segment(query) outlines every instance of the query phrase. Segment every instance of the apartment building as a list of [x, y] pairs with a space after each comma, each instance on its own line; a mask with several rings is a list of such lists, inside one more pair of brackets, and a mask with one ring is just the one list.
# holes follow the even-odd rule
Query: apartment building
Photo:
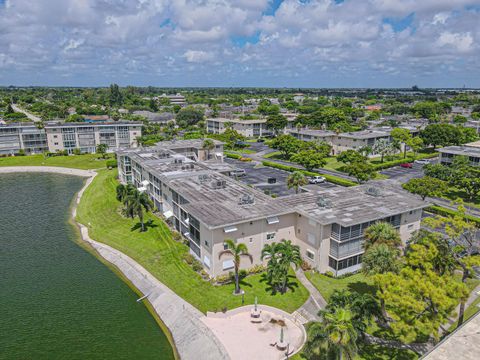
[[[365, 185], [348, 188], [338, 187], [331, 189], [319, 188], [315, 191], [309, 191], [285, 197], [273, 198], [228, 176], [228, 166], [223, 166], [220, 160], [212, 158], [206, 161], [197, 161], [170, 147], [171, 143], [160, 142], [155, 147], [144, 149], [134, 149], [117, 151], [120, 182], [134, 184], [139, 190], [147, 192], [165, 218], [188, 240], [190, 251], [203, 265], [206, 272], [213, 277], [233, 270], [233, 259], [218, 256], [225, 249], [224, 240], [229, 238], [246, 244], [253, 257], [253, 263], [242, 260], [241, 268], [246, 268], [262, 263], [261, 252], [264, 245], [288, 239], [300, 246], [302, 257], [321, 272], [330, 271], [337, 275], [358, 270], [361, 266], [363, 247], [363, 233], [368, 226], [377, 221], [387, 221], [397, 228], [404, 242], [408, 240], [413, 232], [419, 229], [422, 211], [427, 204], [417, 197], [384, 182], [377, 186]], [[214, 151], [221, 152], [221, 146]]]
[[[361, 131], [338, 133], [332, 131], [307, 129], [289, 129], [287, 132], [298, 139], [306, 141], [322, 141], [326, 142], [332, 146], [332, 155], [337, 155], [346, 150], [357, 150], [366, 146], [373, 147], [379, 140], [384, 139], [389, 142], [393, 140], [390, 135], [392, 128], [388, 127], [382, 127], [378, 128], [373, 128]], [[410, 131], [413, 136], [418, 135], [419, 131], [416, 127], [401, 126]], [[376, 156], [379, 154], [373, 153], [369, 156]]]
[[[237, 131], [240, 134], [246, 137], [257, 137], [272, 136], [274, 132], [266, 126], [267, 118], [244, 120], [237, 118], [208, 118], [206, 121], [206, 129], [208, 133], [219, 134], [224, 133], [227, 128], [230, 127]], [[287, 128], [292, 128], [297, 115], [290, 113], [281, 114], [286, 117], [288, 122]]]
[[480, 140], [475, 142], [470, 143], [460, 146], [447, 146], [437, 150], [440, 154], [440, 163], [446, 165], [450, 165], [453, 161], [456, 156], [467, 156], [472, 166], [480, 166]]
[[48, 150], [47, 138], [44, 130], [38, 128], [32, 123], [16, 123], [18, 124], [0, 125], [0, 155], [11, 155], [18, 154], [22, 149], [27, 154], [32, 154], [41, 153]]
[[141, 136], [142, 123], [138, 122], [119, 122], [103, 123], [71, 123], [47, 122], [42, 130], [38, 128], [32, 123], [20, 123], [16, 124], [0, 125], [0, 155], [11, 155], [18, 154], [20, 150], [24, 150], [26, 154], [34, 154], [46, 151], [54, 152], [66, 150], [69, 154], [73, 153], [74, 149], [79, 149], [84, 153], [94, 153], [98, 144], [108, 144], [110, 151], [123, 147], [137, 147], [137, 137]]
[[107, 144], [110, 151], [124, 147], [137, 147], [137, 137], [141, 136], [142, 123], [138, 122], [132, 122], [120, 121], [118, 122], [108, 122], [92, 124], [86, 123], [46, 123], [45, 128], [49, 151], [54, 152], [66, 150], [69, 154], [73, 153], [74, 149], [79, 149], [84, 153], [94, 153], [98, 144]]

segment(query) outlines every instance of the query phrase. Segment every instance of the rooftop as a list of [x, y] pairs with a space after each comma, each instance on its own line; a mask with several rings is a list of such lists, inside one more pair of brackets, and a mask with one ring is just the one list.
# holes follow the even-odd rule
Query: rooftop
[[323, 130], [307, 129], [302, 129], [296, 130], [298, 129], [291, 129], [293, 130], [289, 130], [289, 132], [294, 133], [298, 133], [298, 134], [314, 136], [319, 137], [325, 137], [337, 135], [336, 134], [334, 131]]
[[390, 136], [390, 131], [388, 130], [377, 130], [371, 129], [369, 130], [365, 130], [353, 132], [352, 132], [341, 133], [337, 136], [342, 137], [357, 139], [366, 139], [382, 137], [386, 137]]
[[438, 149], [436, 150], [440, 152], [440, 153], [444, 153], [458, 155], [477, 157], [480, 157], [480, 146], [478, 145], [474, 145], [466, 144], [468, 145], [458, 146], [449, 146]]
[[119, 126], [141, 126], [142, 124], [141, 122], [127, 121], [123, 121], [103, 122], [99, 123], [77, 122], [58, 122], [52, 121], [50, 122], [46, 122], [45, 127], [46, 128], [69, 127], [90, 127]]

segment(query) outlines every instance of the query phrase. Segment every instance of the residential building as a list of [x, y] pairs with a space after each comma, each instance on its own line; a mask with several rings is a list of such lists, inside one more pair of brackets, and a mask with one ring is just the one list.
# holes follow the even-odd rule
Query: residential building
[[178, 105], [182, 106], [186, 105], [186, 100], [184, 96], [180, 94], [170, 95], [169, 95], [164, 94], [159, 97], [165, 97], [169, 99], [171, 105]]
[[0, 125], [0, 155], [11, 155], [18, 154], [20, 150], [24, 150], [26, 154], [32, 154], [41, 153], [48, 150], [47, 138], [44, 130], [39, 128], [33, 123], [15, 123], [17, 124]]
[[[267, 119], [265, 118], [243, 120], [238, 118], [208, 118], [206, 121], [206, 129], [208, 133], [220, 134], [224, 133], [228, 126], [232, 128], [245, 137], [255, 137], [272, 136], [274, 132], [266, 126]], [[296, 115], [291, 113], [282, 114], [287, 118], [288, 123], [287, 128], [291, 127], [296, 118]]]
[[440, 163], [447, 165], [451, 164], [456, 156], [467, 156], [472, 166], [480, 166], [480, 140], [475, 142], [470, 143], [460, 146], [447, 146], [436, 150], [440, 153]]
[[245, 268], [264, 263], [260, 256], [264, 245], [287, 239], [300, 246], [302, 257], [314, 268], [322, 272], [330, 271], [337, 275], [358, 270], [361, 266], [365, 228], [377, 221], [387, 221], [397, 228], [403, 241], [407, 241], [413, 232], [419, 229], [423, 208], [428, 205], [418, 197], [399, 189], [386, 182], [376, 185], [363, 185], [349, 188], [337, 187], [330, 189], [320, 188], [316, 191], [310, 191], [279, 198], [273, 198], [226, 175], [229, 171], [228, 166], [222, 166], [223, 157], [218, 156], [223, 149], [222, 144], [216, 143], [215, 156], [205, 156], [210, 159], [202, 162], [200, 153], [196, 158], [189, 156], [192, 148], [202, 152], [201, 143], [192, 144], [190, 140], [171, 142], [161, 142], [152, 148], [123, 150], [117, 151], [120, 182], [133, 184], [141, 191], [146, 191], [168, 222], [188, 240], [190, 251], [203, 265], [206, 272], [213, 277], [233, 271], [232, 258], [218, 256], [225, 249], [224, 240], [229, 238], [246, 244], [253, 257], [253, 263], [242, 260], [241, 268]]
[[81, 123], [73, 123], [47, 122], [43, 129], [39, 129], [32, 123], [24, 123], [4, 125], [0, 125], [0, 154], [18, 154], [22, 149], [28, 154], [41, 153], [45, 151], [56, 152], [66, 150], [69, 154], [73, 153], [74, 149], [79, 149], [84, 153], [94, 153], [98, 144], [107, 144], [110, 152], [120, 148], [137, 147], [137, 137], [141, 136], [142, 123], [138, 122], [119, 122]]

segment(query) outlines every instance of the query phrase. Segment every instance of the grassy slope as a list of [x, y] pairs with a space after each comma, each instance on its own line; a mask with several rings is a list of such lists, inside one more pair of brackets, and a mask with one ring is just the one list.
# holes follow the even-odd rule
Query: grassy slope
[[311, 282], [318, 290], [327, 301], [328, 301], [334, 290], [339, 290], [346, 289], [352, 291], [356, 291], [362, 293], [367, 293], [375, 294], [375, 289], [373, 285], [371, 280], [366, 278], [365, 276], [359, 273], [349, 276], [342, 278], [334, 278], [328, 277], [322, 274], [316, 273], [306, 272], [307, 277]]
[[[181, 258], [189, 249], [184, 245], [173, 241], [168, 227], [159, 219], [152, 215], [147, 215], [147, 220], [151, 219], [155, 225], [142, 234], [137, 230], [130, 230], [138, 221], [124, 218], [118, 213], [119, 205], [115, 198], [115, 188], [118, 183], [115, 179], [116, 171], [102, 170], [85, 192], [79, 206], [77, 219], [84, 224], [90, 224], [89, 233], [92, 238], [112, 246], [129, 255], [175, 292], [203, 312], [210, 311], [220, 311], [224, 306], [229, 309], [241, 306], [241, 297], [232, 295], [234, 285], [214, 286], [202, 280]], [[258, 274], [246, 278], [242, 287], [245, 291], [245, 304], [253, 304], [255, 295], [260, 303], [274, 306], [289, 312], [293, 312], [305, 302], [309, 295], [307, 290], [294, 279], [295, 289], [283, 295], [279, 294], [273, 295], [268, 290], [268, 285], [262, 281], [262, 275]]]
[[0, 166], [50, 166], [65, 167], [83, 169], [97, 169], [106, 167], [105, 160], [98, 157], [100, 155], [92, 154], [65, 156], [54, 156], [46, 158], [41, 154], [37, 155], [8, 157], [0, 158]]

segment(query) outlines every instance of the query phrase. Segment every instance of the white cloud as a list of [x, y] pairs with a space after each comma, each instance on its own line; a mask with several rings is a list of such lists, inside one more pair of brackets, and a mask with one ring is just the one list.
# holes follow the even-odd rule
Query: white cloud
[[[288, 85], [289, 79], [320, 86], [324, 80], [352, 82], [352, 86], [374, 78], [385, 81], [385, 85], [393, 85], [387, 81], [405, 81], [406, 76], [449, 79], [450, 74], [467, 74], [480, 82], [480, 46], [480, 24], [478, 11], [465, 9], [469, 5], [480, 5], [480, 0], [347, 0], [339, 4], [332, 0], [312, 0], [307, 2], [284, 0], [273, 15], [263, 15], [272, 3], [267, 0], [36, 0], [8, 0], [0, 11], [0, 80], [14, 84], [17, 78], [28, 78], [31, 73], [43, 74], [49, 80], [65, 76], [74, 82], [80, 80], [131, 82], [169, 82], [174, 85], [192, 79], [200, 84], [217, 79], [233, 86], [248, 81]], [[413, 13], [412, 24], [402, 31], [385, 22], [386, 18], [399, 21]]]

